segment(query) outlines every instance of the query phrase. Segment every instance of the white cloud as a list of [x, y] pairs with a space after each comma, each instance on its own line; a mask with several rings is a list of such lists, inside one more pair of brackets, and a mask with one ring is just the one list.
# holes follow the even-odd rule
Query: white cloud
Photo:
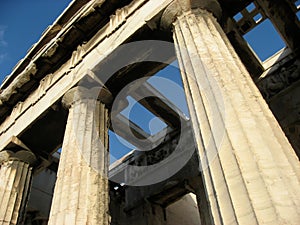
[[8, 46], [7, 45], [7, 43], [4, 38], [5, 31], [6, 27], [5, 26], [1, 26], [0, 24], [0, 47]]
[[[6, 26], [4, 26], [0, 25], [0, 49], [1, 51], [1, 47], [5, 47], [9, 44], [5, 41], [4, 37], [6, 28]], [[6, 54], [4, 50], [4, 53], [2, 50], [0, 53], [0, 63], [2, 63], [7, 57], [7, 52]]]
[[5, 52], [4, 54], [0, 54], [0, 63], [1, 63], [6, 59], [7, 55]]

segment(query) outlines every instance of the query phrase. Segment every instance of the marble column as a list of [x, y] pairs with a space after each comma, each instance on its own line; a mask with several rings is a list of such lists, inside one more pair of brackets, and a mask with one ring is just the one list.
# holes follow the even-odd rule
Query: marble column
[[30, 188], [31, 184], [32, 172], [32, 165], [36, 159], [35, 155], [31, 152], [26, 150], [21, 150], [17, 152], [13, 152], [8, 150], [0, 151], [0, 225], [14, 225], [19, 224], [23, 221]]
[[165, 29], [172, 25], [173, 36], [192, 123], [196, 143], [198, 150], [204, 185], [210, 206], [210, 210], [213, 224], [300, 224], [300, 194], [299, 189], [300, 165], [296, 155], [280, 127], [248, 73], [235, 52], [215, 17], [220, 15], [220, 9], [216, 1], [200, 1], [176, 0], [165, 11], [162, 17], [161, 26]]
[[69, 112], [59, 165], [56, 184], [51, 209], [49, 220], [49, 225], [66, 224], [78, 225], [97, 224], [106, 225], [110, 224], [109, 207], [108, 168], [109, 164], [108, 159], [108, 128], [109, 124], [108, 111], [104, 102], [112, 96], [106, 89], [102, 89], [99, 97], [99, 88], [87, 89], [83, 87], [75, 87], [65, 94], [62, 101], [65, 106], [69, 108]]

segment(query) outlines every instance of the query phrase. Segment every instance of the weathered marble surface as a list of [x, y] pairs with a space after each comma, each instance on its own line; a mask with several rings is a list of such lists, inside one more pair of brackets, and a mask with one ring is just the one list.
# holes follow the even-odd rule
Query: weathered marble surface
[[172, 10], [177, 9], [178, 13], [168, 14], [177, 17], [173, 25], [175, 43], [192, 122], [204, 178], [204, 184], [210, 204], [212, 217], [215, 224], [297, 224], [300, 220], [300, 197], [299, 190], [300, 169], [298, 160], [295, 153], [251, 78], [239, 59], [219, 24], [212, 14], [206, 10], [193, 8], [187, 11], [187, 6], [193, 5], [188, 1], [178, 0]]

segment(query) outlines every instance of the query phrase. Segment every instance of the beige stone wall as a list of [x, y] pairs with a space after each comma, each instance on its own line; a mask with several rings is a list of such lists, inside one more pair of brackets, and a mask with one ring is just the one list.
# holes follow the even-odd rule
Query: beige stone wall
[[183, 197], [183, 198], [169, 206], [166, 210], [167, 221], [167, 225], [198, 225], [200, 224], [200, 220], [197, 203], [196, 196], [193, 194], [188, 194]]

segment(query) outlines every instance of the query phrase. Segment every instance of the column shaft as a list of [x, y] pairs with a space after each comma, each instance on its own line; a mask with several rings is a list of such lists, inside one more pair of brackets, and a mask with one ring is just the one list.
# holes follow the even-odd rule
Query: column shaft
[[298, 159], [281, 129], [239, 58], [234, 51], [222, 29], [211, 13], [199, 9], [194, 11], [188, 11], [179, 16], [174, 24], [174, 40], [191, 117], [195, 138], [199, 153], [200, 163], [214, 224], [298, 224], [300, 220], [300, 200], [299, 187], [300, 169]]
[[0, 225], [15, 225], [20, 223], [24, 217], [27, 200], [31, 182], [32, 169], [28, 163], [17, 160], [10, 160], [5, 162], [1, 165], [0, 172]]
[[62, 149], [57, 178], [51, 210], [49, 224], [53, 225], [62, 224], [68, 225], [71, 224], [75, 225], [84, 224], [99, 224], [108, 225], [110, 218], [108, 213], [109, 209], [108, 168], [108, 112], [105, 105], [94, 99], [83, 99], [73, 103], [69, 110], [69, 114]]

